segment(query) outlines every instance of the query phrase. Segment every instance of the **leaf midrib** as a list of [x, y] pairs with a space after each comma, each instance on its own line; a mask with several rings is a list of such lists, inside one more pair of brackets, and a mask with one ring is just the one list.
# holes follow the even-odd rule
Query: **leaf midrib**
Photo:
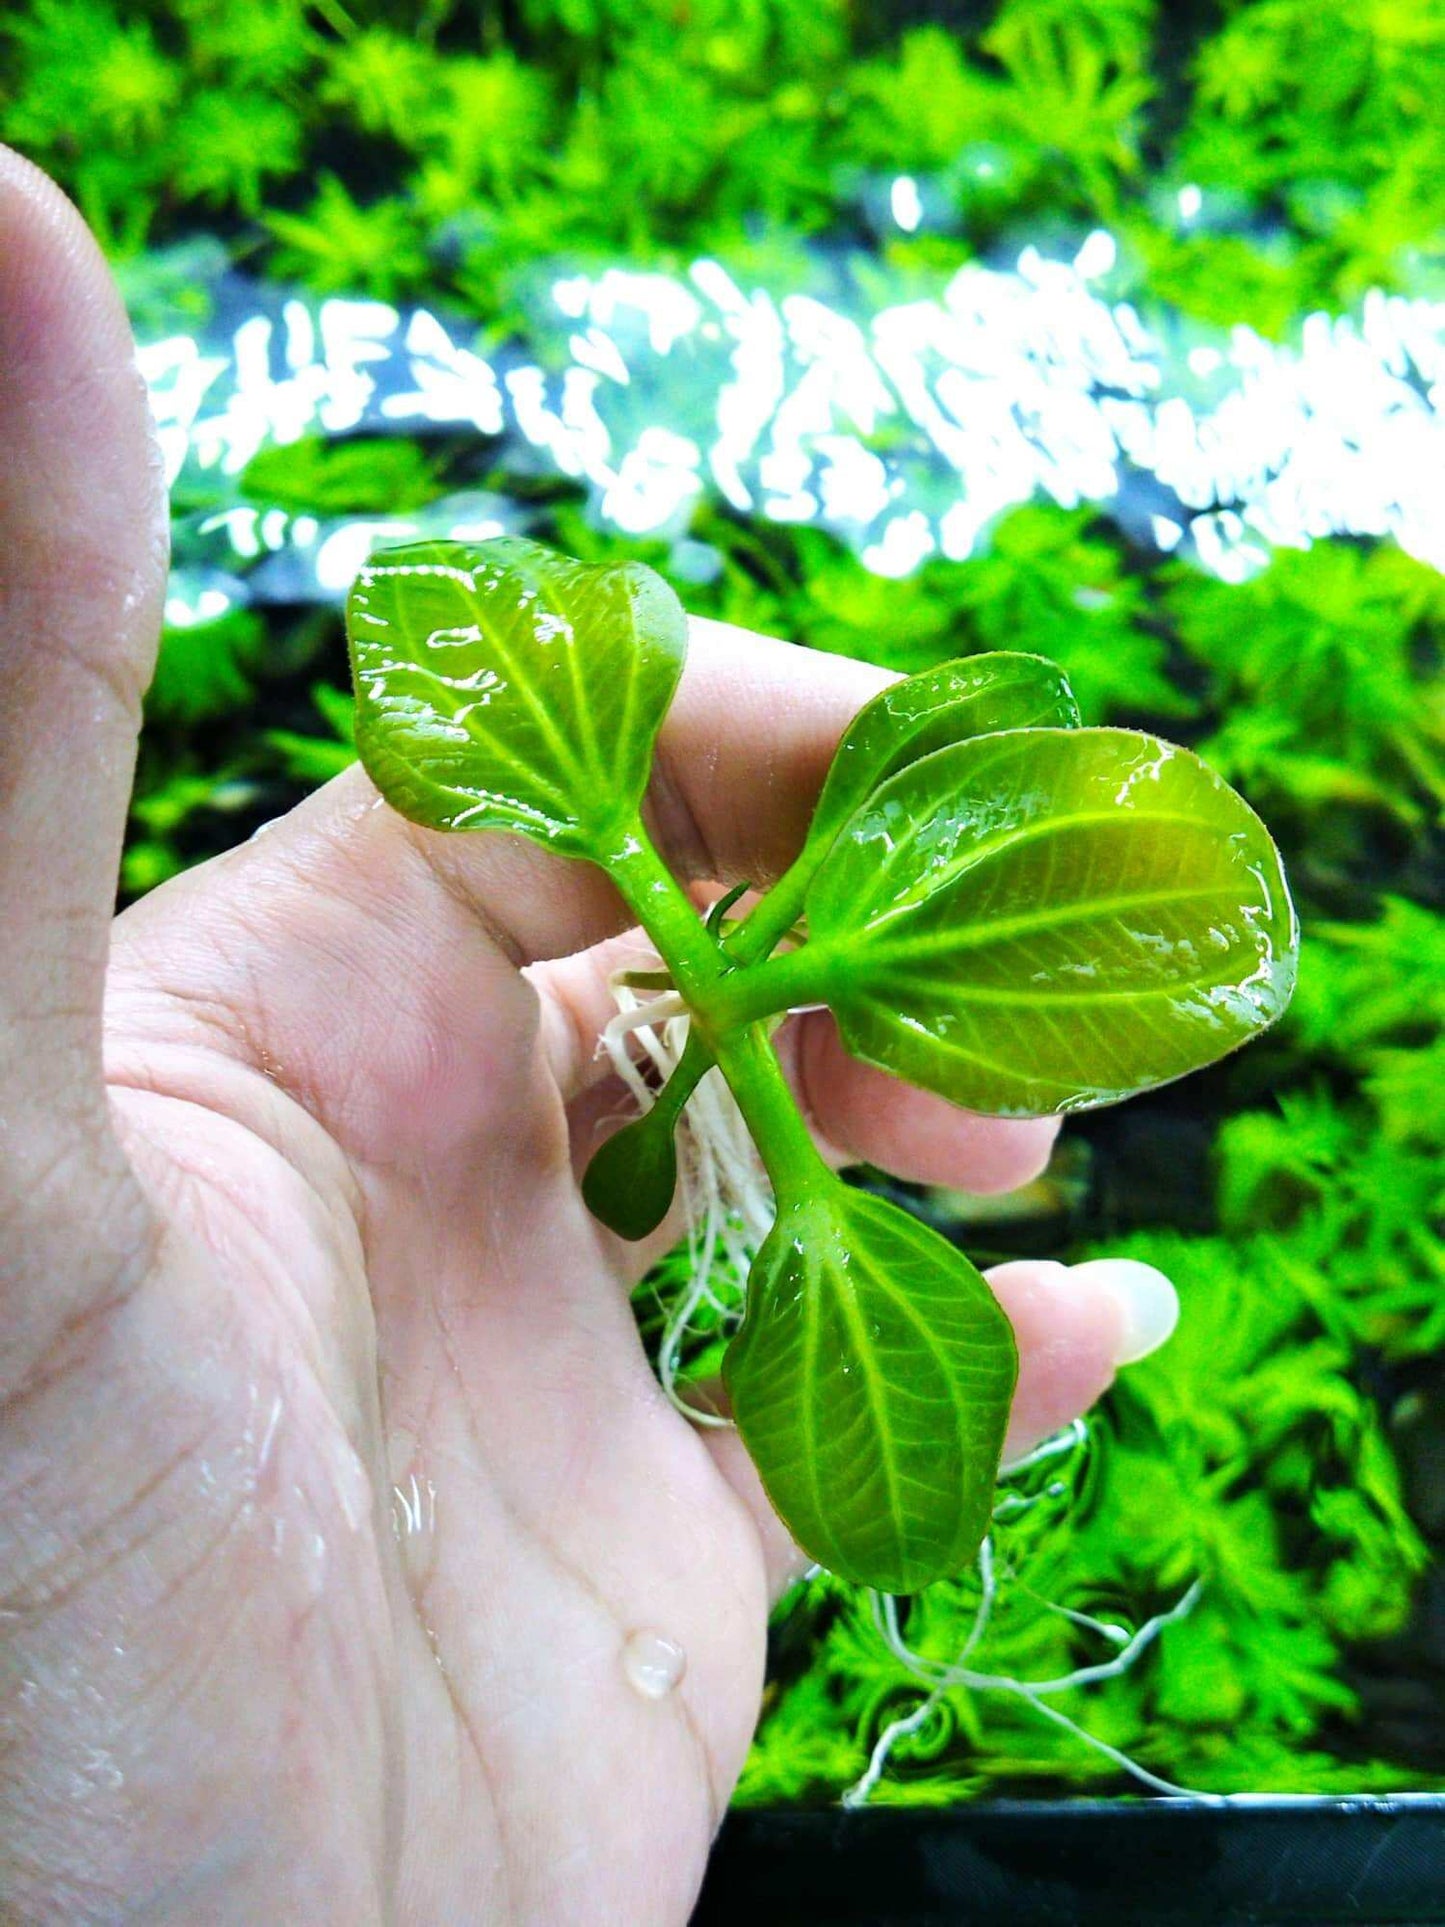
[[[972, 921], [955, 930], [935, 931], [907, 942], [875, 940], [872, 946], [883, 955], [902, 958], [930, 956], [986, 947], [1074, 921], [1082, 922], [1156, 904], [1219, 897], [1231, 902], [1225, 883], [1218, 882], [1159, 891], [1143, 891], [1110, 898], [1082, 898], [1012, 916]], [[887, 926], [880, 921], [863, 926], [859, 937], [869, 938]]]
[[[1032, 991], [1001, 986], [971, 984], [947, 978], [915, 975], [907, 974], [910, 991], [930, 990], [947, 996], [951, 1001], [993, 1004], [1077, 1004], [1087, 1006], [1108, 1002], [1143, 1001], [1220, 987], [1219, 974], [1176, 979], [1167, 984], [1153, 984], [1141, 987], [1120, 986], [1090, 991]], [[879, 1011], [888, 1012], [892, 1001], [866, 990], [855, 999]]]
[[[532, 716], [534, 725], [550, 748], [557, 765], [565, 771], [570, 768], [579, 779], [585, 776], [584, 764], [574, 756], [545, 703], [540, 699], [526, 676], [518, 673], [516, 655], [495, 615], [485, 607], [484, 592], [478, 592], [475, 571], [457, 571], [438, 567], [433, 571], [462, 586], [462, 576], [466, 577], [463, 610], [468, 619], [465, 626], [477, 630], [477, 643], [484, 646], [507, 669], [509, 693], [516, 696]], [[441, 703], [432, 705], [454, 718], [463, 706], [456, 699], [457, 691], [422, 656], [408, 652], [401, 660], [380, 665], [379, 673], [387, 675], [410, 671], [446, 695]], [[569, 672], [575, 691], [575, 651], [569, 650]], [[383, 568], [376, 571], [378, 577], [391, 573]]]
[[[864, 924], [852, 926], [856, 934], [881, 930], [918, 904], [953, 887], [969, 870], [1030, 843], [1077, 828], [1102, 823], [1133, 829], [1140, 824], [1185, 824], [1198, 831], [1201, 827], [1199, 815], [1170, 811], [1149, 811], [1116, 807], [1104, 810], [1057, 812], [968, 846], [964, 852], [936, 868], [930, 868]], [[880, 879], [896, 866], [905, 846], [901, 844], [892, 856], [876, 867], [875, 874]]]
[[[867, 1382], [870, 1406], [880, 1443], [880, 1456], [889, 1498], [888, 1511], [893, 1523], [900, 1561], [906, 1561], [910, 1555], [909, 1537], [899, 1499], [899, 1480], [892, 1430], [884, 1421], [888, 1406], [878, 1391], [885, 1383], [868, 1339], [857, 1290], [841, 1265], [834, 1269], [836, 1295]], [[870, 1285], [899, 1312], [933, 1360], [943, 1382], [946, 1403], [953, 1416], [960, 1462], [965, 1458], [965, 1401], [958, 1391], [947, 1358], [931, 1330], [905, 1296], [893, 1290], [870, 1259]]]

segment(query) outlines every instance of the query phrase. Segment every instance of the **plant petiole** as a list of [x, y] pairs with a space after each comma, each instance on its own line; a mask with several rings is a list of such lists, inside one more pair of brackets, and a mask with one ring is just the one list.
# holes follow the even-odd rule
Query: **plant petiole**
[[[727, 995], [733, 983], [768, 974], [768, 963], [745, 972], [713, 941], [690, 899], [664, 864], [639, 821], [604, 866], [651, 941], [693, 1014], [694, 1062], [705, 1072], [704, 1052], [720, 1067], [754, 1138], [777, 1197], [800, 1200], [834, 1179], [814, 1146], [767, 1037], [752, 1025], [781, 1006], [774, 1004], [751, 1015], [733, 1015], [738, 1000]], [[668, 1102], [679, 1112], [691, 1089], [681, 1086]]]
[[[747, 886], [740, 886], [714, 905], [707, 921], [707, 929], [720, 940], [725, 955], [736, 967], [754, 969], [783, 939], [797, 930], [805, 891], [816, 865], [799, 860], [759, 902], [733, 928], [724, 930], [719, 913], [735, 902]], [[644, 1121], [649, 1131], [674, 1131], [692, 1094], [715, 1061], [710, 1047], [694, 1024], [683, 1054]], [[630, 987], [645, 989], [673, 987], [666, 973], [628, 973], [620, 980]]]

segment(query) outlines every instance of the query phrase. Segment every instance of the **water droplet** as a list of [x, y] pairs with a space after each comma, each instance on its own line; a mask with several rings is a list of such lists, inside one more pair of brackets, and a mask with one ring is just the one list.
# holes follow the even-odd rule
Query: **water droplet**
[[662, 1700], [680, 1683], [686, 1668], [686, 1655], [682, 1646], [675, 1641], [653, 1630], [642, 1630], [631, 1635], [624, 1645], [622, 1659], [624, 1673], [630, 1685], [644, 1698]]

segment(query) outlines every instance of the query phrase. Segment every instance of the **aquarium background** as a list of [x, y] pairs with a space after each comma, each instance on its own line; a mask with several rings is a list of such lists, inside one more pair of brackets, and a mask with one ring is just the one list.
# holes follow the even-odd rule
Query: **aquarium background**
[[[174, 482], [176, 565], [123, 871], [130, 897], [246, 834], [351, 760], [339, 594], [370, 541], [389, 532], [523, 530], [585, 557], [638, 556], [668, 575], [693, 610], [909, 671], [975, 649], [1027, 648], [1066, 666], [1089, 720], [1145, 725], [1196, 746], [1266, 817], [1283, 847], [1305, 922], [1300, 991], [1286, 1023], [1240, 1057], [1122, 1109], [1070, 1123], [1049, 1176], [1010, 1200], [914, 1199], [977, 1255], [1129, 1253], [1169, 1271], [1185, 1307], [1176, 1340], [1122, 1377], [1082, 1443], [1023, 1477], [995, 1535], [996, 1604], [969, 1665], [1003, 1682], [1097, 1675], [1048, 1701], [1072, 1726], [1006, 1686], [925, 1696], [881, 1638], [872, 1601], [824, 1578], [799, 1588], [778, 1613], [764, 1720], [738, 1797], [753, 1804], [836, 1800], [900, 1720], [874, 1801], [1138, 1790], [1118, 1755], [1171, 1783], [1204, 1790], [1313, 1792], [1445, 1785], [1445, 1363], [1445, 880], [1438, 833], [1445, 788], [1445, 7], [1440, 0], [1253, 0], [1157, 7], [1148, 0], [846, 5], [837, 0], [433, 0], [419, 7], [336, 0], [12, 0], [0, 21], [0, 133], [64, 183], [105, 243], [132, 308]], [[914, 1603], [896, 1628], [912, 1649], [946, 1664], [967, 1644], [980, 1597], [977, 1574]], [[1128, 1634], [1185, 1602], [1189, 1607], [1121, 1669]]]

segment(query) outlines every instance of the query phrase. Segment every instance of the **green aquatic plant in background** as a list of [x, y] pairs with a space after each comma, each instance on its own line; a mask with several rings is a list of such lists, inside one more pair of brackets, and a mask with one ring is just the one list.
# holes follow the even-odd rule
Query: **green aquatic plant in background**
[[[1085, 723], [1140, 728], [1191, 744], [1267, 816], [1282, 845], [1306, 930], [1298, 995], [1282, 1023], [1249, 1052], [1183, 1086], [1068, 1125], [1055, 1176], [985, 1219], [977, 1200], [912, 1199], [979, 1254], [1123, 1252], [1158, 1264], [1180, 1283], [1184, 1317], [1169, 1348], [1126, 1373], [1064, 1471], [1039, 1470], [1004, 1490], [1035, 1503], [996, 1522], [999, 1599], [976, 1664], [1020, 1679], [1062, 1676], [1118, 1648], [1055, 1606], [1134, 1630], [1203, 1580], [1199, 1601], [1127, 1670], [1066, 1692], [1057, 1706], [1158, 1775], [1191, 1785], [1300, 1791], [1445, 1783], [1436, 1712], [1445, 1672], [1427, 1609], [1445, 1529], [1439, 1450], [1445, 1431], [1444, 931], [1440, 850], [1442, 579], [1383, 540], [1281, 551], [1251, 581], [1227, 584], [1129, 545], [1090, 510], [1040, 501], [1003, 516], [973, 559], [884, 582], [822, 532], [753, 521], [699, 502], [688, 534], [718, 558], [708, 582], [674, 580], [690, 609], [913, 673], [999, 650], [1048, 657], [1068, 675]], [[0, 21], [0, 132], [61, 178], [99, 229], [139, 310], [153, 295], [152, 250], [208, 232], [246, 272], [311, 287], [456, 304], [505, 339], [542, 263], [679, 266], [704, 252], [780, 291], [807, 284], [797, 236], [871, 237], [891, 286], [923, 290], [1000, 242], [1107, 225], [1120, 241], [1119, 287], [1141, 307], [1291, 338], [1312, 309], [1345, 310], [1369, 288], [1440, 294], [1445, 226], [1445, 9], [1438, 0], [1385, 0], [1343, 12], [1300, 0], [1233, 0], [1206, 10], [1129, 0], [1004, 0], [956, 34], [897, 10], [765, 0], [519, 0], [504, 15], [480, 6], [201, 0], [16, 0]], [[284, 607], [167, 635], [151, 706], [124, 880], [132, 894], [234, 840], [350, 759], [343, 646], [334, 615]], [[833, 1798], [857, 1781], [881, 1732], [924, 1698], [854, 1589], [815, 1581], [780, 1615], [766, 1716], [742, 1792], [752, 1800]], [[258, 499], [321, 515], [375, 512], [490, 483], [526, 497], [540, 535], [584, 559], [674, 565], [669, 547], [597, 532], [567, 485], [492, 473], [489, 450], [441, 436], [265, 450], [244, 482]], [[1117, 1766], [1015, 1696], [957, 1691], [898, 1742], [873, 1797], [938, 1801], [982, 1791], [1127, 1787]], [[975, 1621], [977, 1579], [934, 1586], [900, 1628], [913, 1651], [954, 1662]], [[879, 172], [916, 174], [940, 215], [911, 235], [869, 217], [869, 184]], [[687, 1276], [680, 1254], [638, 1296], [649, 1343]], [[702, 1308], [686, 1364], [704, 1379], [721, 1363]], [[205, 307], [169, 264], [166, 290]], [[1197, 219], [1180, 213], [1186, 186], [1203, 191]]]
[[[970, 1662], [978, 1672], [1027, 1683], [1117, 1659], [1123, 1639], [1202, 1582], [1196, 1604], [1165, 1630], [1147, 1662], [1072, 1688], [1049, 1703], [1142, 1768], [1186, 1787], [1218, 1791], [1335, 1791], [1401, 1784], [1400, 1768], [1363, 1758], [1348, 1729], [1355, 1698], [1339, 1669], [1344, 1646], [1398, 1631], [1426, 1562], [1426, 1547], [1405, 1511], [1377, 1413], [1353, 1377], [1354, 1348], [1331, 1310], [1329, 1286], [1274, 1238], [1208, 1239], [1156, 1233], [1109, 1242], [1109, 1251], [1168, 1267], [1187, 1311], [1172, 1343], [1128, 1373], [1072, 1462], [1011, 1480], [1004, 1490], [1034, 1504], [1004, 1511], [993, 1531], [999, 1604]], [[920, 1693], [879, 1638], [868, 1602], [843, 1587], [817, 1581], [795, 1593], [779, 1624], [769, 1709], [741, 1791], [750, 1804], [835, 1796], [853, 1783], [886, 1722], [915, 1705]], [[1118, 1762], [1044, 1719], [1024, 1694], [949, 1695], [919, 1732], [897, 1743], [874, 1798], [935, 1803], [971, 1793], [1046, 1793], [1062, 1781], [1102, 1790], [1118, 1783]], [[923, 1594], [904, 1622], [909, 1646], [947, 1666], [964, 1650], [978, 1605], [977, 1580]], [[1071, 1614], [1115, 1628], [1109, 1639]]]
[[[1103, 218], [1122, 225], [1156, 295], [1219, 319], [1260, 321], [1263, 297], [1282, 321], [1407, 280], [1445, 222], [1437, 104], [1445, 90], [1441, 0], [1386, 0], [1344, 13], [1296, 0], [1232, 0], [1199, 39], [1194, 11], [1137, 0], [1002, 0], [971, 33], [909, 22], [913, 8], [750, 0], [643, 1], [521, 0], [505, 14], [461, 0], [405, 8], [396, 0], [270, 0], [242, 9], [219, 0], [21, 0], [0, 23], [0, 105], [8, 136], [64, 179], [101, 235], [120, 253], [156, 245], [204, 221], [234, 235], [238, 254], [327, 292], [466, 297], [498, 324], [529, 261], [584, 252], [669, 260], [698, 247], [748, 257], [780, 224], [797, 233], [832, 227], [863, 169], [937, 175], [960, 217], [950, 233], [894, 236], [897, 258], [955, 266], [1007, 225]], [[1180, 233], [1159, 210], [1159, 186], [1194, 182], [1270, 219], [1260, 234]]]

